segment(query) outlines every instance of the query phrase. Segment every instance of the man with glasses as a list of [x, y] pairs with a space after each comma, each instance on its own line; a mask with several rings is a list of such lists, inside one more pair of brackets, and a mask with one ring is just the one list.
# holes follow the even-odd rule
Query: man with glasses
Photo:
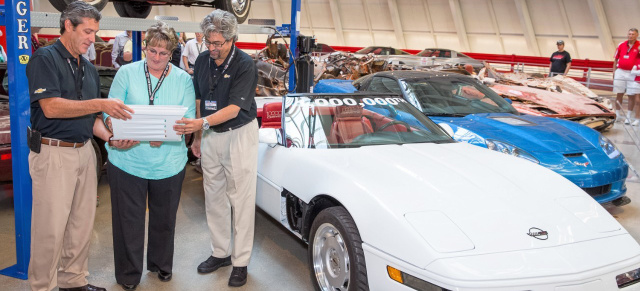
[[214, 10], [200, 23], [208, 51], [201, 53], [195, 61], [193, 80], [195, 88], [198, 111], [196, 115], [205, 117], [200, 119], [181, 119], [174, 128], [180, 135], [198, 131], [191, 149], [196, 156], [202, 156], [202, 161], [207, 219], [212, 241], [212, 256], [198, 266], [198, 273], [210, 273], [223, 266], [234, 265], [228, 284], [237, 287], [244, 285], [247, 279], [247, 269], [252, 251], [254, 230], [258, 143], [257, 106], [254, 98], [257, 84], [257, 72], [253, 59], [234, 45], [237, 38], [237, 20], [231, 13], [221, 10]]

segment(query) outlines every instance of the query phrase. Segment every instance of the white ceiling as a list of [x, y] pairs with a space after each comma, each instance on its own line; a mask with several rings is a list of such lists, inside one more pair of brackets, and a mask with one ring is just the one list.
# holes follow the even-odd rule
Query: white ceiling
[[[381, 45], [412, 49], [422, 49], [426, 47], [440, 47], [482, 53], [548, 56], [556, 50], [555, 41], [562, 39], [573, 58], [610, 60], [618, 43], [626, 39], [627, 30], [632, 27], [640, 26], [640, 0], [302, 0], [301, 29], [303, 34], [316, 36], [319, 41], [330, 45], [351, 46]], [[289, 23], [291, 2], [284, 0], [253, 0], [249, 18], [275, 19], [277, 24]], [[170, 7], [155, 6], [150, 17], [157, 15], [172, 15], [186, 21], [199, 21], [211, 10], [206, 8]], [[56, 10], [45, 0], [34, 0], [34, 10], [46, 12]], [[264, 42], [266, 37], [262, 35], [242, 35], [239, 41]], [[110, 3], [103, 11], [103, 15], [118, 16]], [[101, 35], [112, 36], [118, 32], [100, 32]], [[45, 30], [41, 33], [56, 33]]]

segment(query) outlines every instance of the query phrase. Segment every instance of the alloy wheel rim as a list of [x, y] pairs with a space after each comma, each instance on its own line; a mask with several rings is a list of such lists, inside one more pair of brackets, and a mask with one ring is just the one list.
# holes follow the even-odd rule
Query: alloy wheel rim
[[332, 225], [325, 223], [320, 226], [316, 232], [314, 239], [312, 258], [315, 275], [318, 283], [321, 290], [340, 291], [348, 291], [350, 275], [350, 264], [347, 246], [340, 232]]
[[232, 6], [233, 10], [238, 14], [241, 14], [244, 10], [248, 0], [232, 0]]

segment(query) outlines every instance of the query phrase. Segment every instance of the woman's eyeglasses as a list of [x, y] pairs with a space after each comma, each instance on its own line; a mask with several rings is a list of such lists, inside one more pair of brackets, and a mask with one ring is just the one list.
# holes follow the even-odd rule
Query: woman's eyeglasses
[[152, 48], [147, 48], [147, 54], [150, 55], [160, 55], [162, 57], [168, 57], [171, 53], [172, 52], [166, 51], [158, 52], [158, 51]]

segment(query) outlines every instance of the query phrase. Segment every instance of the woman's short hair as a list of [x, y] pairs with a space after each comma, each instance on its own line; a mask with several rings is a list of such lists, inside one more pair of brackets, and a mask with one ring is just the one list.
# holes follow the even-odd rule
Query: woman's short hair
[[157, 23], [148, 28], [146, 32], [146, 36], [145, 41], [147, 47], [152, 46], [164, 46], [168, 51], [172, 51], [177, 48], [178, 44], [178, 39], [174, 29], [170, 26], [162, 21], [158, 21]]

